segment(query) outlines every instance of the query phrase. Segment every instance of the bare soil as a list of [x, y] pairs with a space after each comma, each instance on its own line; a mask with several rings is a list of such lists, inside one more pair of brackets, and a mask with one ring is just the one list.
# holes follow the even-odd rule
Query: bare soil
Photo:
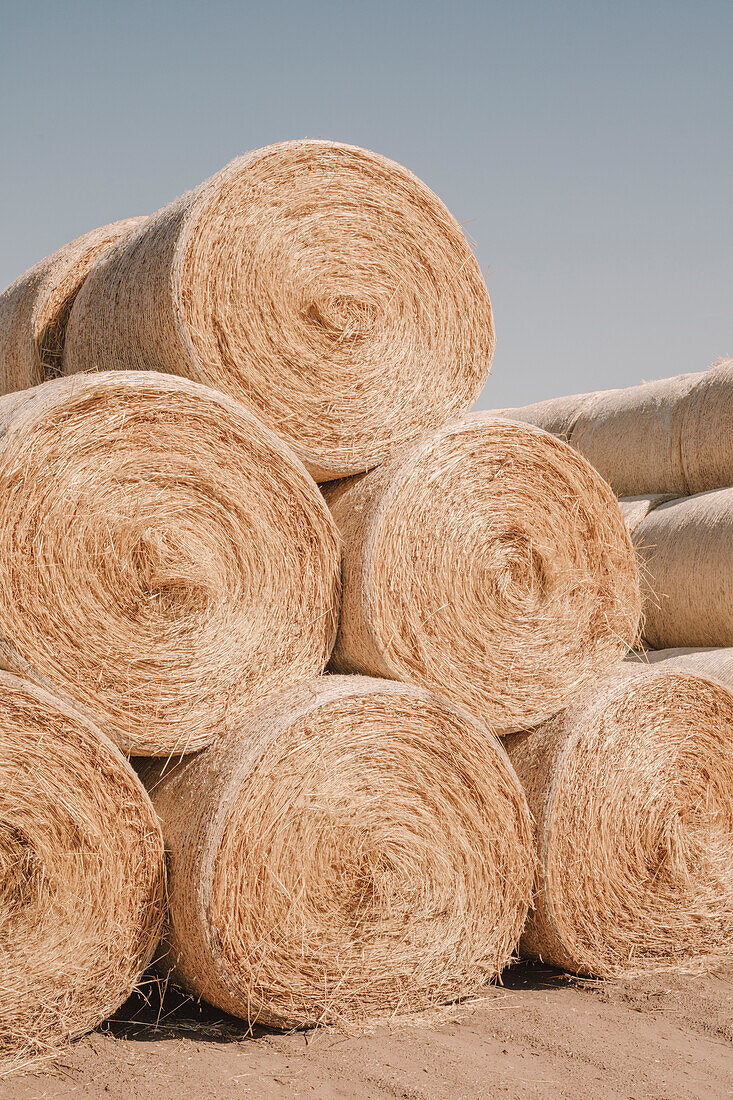
[[700, 978], [663, 975], [632, 982], [582, 983], [540, 966], [520, 965], [506, 974], [504, 988], [490, 988], [484, 998], [427, 1017], [418, 1024], [382, 1026], [366, 1035], [350, 1036], [329, 1029], [283, 1034], [260, 1029], [250, 1034], [241, 1022], [168, 990], [161, 998], [154, 987], [130, 1000], [112, 1021], [31, 1073], [0, 1080], [1, 1100], [134, 1100], [151, 1097], [157, 1100], [255, 1098], [261, 1100], [314, 1097], [324, 1100], [471, 1100], [496, 1097], [599, 1098], [606, 1100], [676, 1100], [733, 1097], [733, 971]]

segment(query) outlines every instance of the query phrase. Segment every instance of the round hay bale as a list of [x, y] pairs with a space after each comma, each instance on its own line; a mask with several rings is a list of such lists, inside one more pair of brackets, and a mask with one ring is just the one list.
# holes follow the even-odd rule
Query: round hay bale
[[645, 496], [637, 496], [621, 498], [619, 504], [625, 522], [630, 535], [634, 533], [641, 522], [657, 507], [675, 497], [670, 494], [652, 494]]
[[531, 734], [517, 734], [505, 742], [536, 822], [539, 868], [537, 892], [519, 949], [524, 954], [587, 976], [606, 977], [658, 969], [701, 970], [733, 961], [733, 695], [725, 687], [693, 673], [626, 666], [592, 688], [582, 700]]
[[676, 647], [659, 650], [647, 650], [642, 653], [629, 655], [627, 659], [666, 668], [679, 668], [703, 675], [733, 689], [733, 648], [703, 647]]
[[270, 146], [238, 159], [190, 193], [150, 217], [141, 233], [96, 265], [71, 313], [64, 362], [67, 373], [112, 368], [154, 369], [179, 374], [223, 390], [247, 405], [294, 449], [319, 481], [361, 472], [382, 462], [393, 449], [472, 405], [489, 374], [494, 345], [492, 311], [484, 280], [461, 228], [442, 203], [421, 181], [393, 161], [356, 147], [322, 140], [299, 140]]
[[451, 704], [415, 687], [359, 677], [328, 676], [294, 688], [249, 715], [238, 734], [172, 766], [150, 761], [141, 772], [162, 822], [170, 863], [167, 944], [173, 979], [195, 995], [249, 1021], [287, 1028], [325, 1023], [347, 1025], [414, 1012], [467, 995], [498, 974], [512, 956], [527, 913], [534, 876], [532, 826], [520, 785], [499, 742]]
[[[509, 408], [491, 414], [500, 415], [512, 420], [531, 424], [560, 437], [567, 441], [582, 411], [600, 396], [600, 392], [591, 392], [548, 399], [517, 408]], [[618, 391], [601, 391], [606, 394]]]
[[654, 649], [683, 646], [733, 646], [733, 574], [730, 568], [730, 553], [733, 537], [733, 487], [672, 500], [653, 510], [634, 530], [633, 540], [640, 563], [644, 619], [644, 640]]
[[698, 373], [661, 379], [625, 389], [607, 391], [600, 394], [582, 410], [570, 435], [570, 443], [595, 466], [620, 497], [652, 493], [684, 494], [688, 490], [680, 447], [681, 427], [681, 402], [702, 376]]
[[315, 484], [289, 449], [245, 409], [230, 398], [183, 379], [146, 372], [110, 372], [51, 382], [0, 401], [0, 585], [0, 662], [76, 701], [126, 752], [143, 755], [193, 751], [205, 745], [269, 693], [322, 671], [332, 648], [338, 611], [340, 550], [337, 530]]
[[63, 373], [62, 362], [67, 322], [75, 297], [96, 260], [107, 253], [115, 243], [131, 234], [145, 218], [130, 218], [94, 230], [68, 243], [24, 273], [0, 295], [0, 392], [8, 393], [26, 389]]
[[680, 403], [681, 432], [680, 449], [685, 476], [686, 492], [695, 493], [733, 485], [733, 447], [731, 443], [731, 425], [733, 418], [733, 358], [724, 358], [697, 377], [697, 381]]
[[121, 752], [82, 715], [34, 684], [0, 671], [0, 866], [3, 875], [0, 896], [0, 1051], [5, 1059], [37, 1054], [93, 1028], [125, 1002], [157, 947], [163, 919], [164, 855], [160, 827], [147, 794]]
[[635, 557], [614, 495], [593, 468], [562, 441], [536, 428], [483, 414], [453, 423], [425, 437], [376, 471], [326, 489], [325, 495], [344, 537], [342, 614], [331, 667], [338, 672], [358, 672], [417, 683], [446, 695], [501, 733], [532, 726], [565, 705], [630, 648], [637, 634], [640, 601]]

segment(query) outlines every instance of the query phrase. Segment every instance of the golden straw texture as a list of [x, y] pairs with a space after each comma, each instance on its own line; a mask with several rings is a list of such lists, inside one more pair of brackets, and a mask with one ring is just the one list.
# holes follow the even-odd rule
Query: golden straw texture
[[126, 1000], [157, 947], [163, 919], [164, 857], [160, 827], [144, 788], [117, 748], [77, 712], [34, 684], [0, 671], [0, 868], [2, 875], [0, 906], [0, 1050], [4, 1060], [35, 1055], [95, 1027]]
[[0, 637], [0, 661], [75, 700], [125, 751], [142, 755], [194, 751], [240, 719], [256, 701], [278, 689], [322, 671], [335, 637], [339, 589], [339, 533], [314, 482], [285, 445], [241, 406], [226, 396], [186, 380], [148, 372], [109, 372], [52, 382], [0, 400]]
[[733, 543], [733, 488], [703, 493], [670, 501], [653, 510], [635, 529], [633, 539], [640, 562], [644, 616], [644, 640], [655, 649], [679, 646], [733, 646], [733, 574], [730, 567], [731, 547]]
[[65, 245], [24, 273], [0, 295], [0, 393], [7, 393], [22, 390], [62, 374], [62, 361], [67, 322], [75, 297], [96, 260], [102, 256], [118, 241], [129, 235], [145, 219], [130, 218], [92, 231]]
[[96, 265], [74, 305], [69, 325], [64, 363], [67, 372], [117, 368], [152, 369], [179, 374], [224, 390], [247, 405], [294, 449], [319, 481], [360, 472], [383, 461], [398, 446], [472, 405], [489, 374], [494, 344], [492, 312], [484, 280], [463, 232], [440, 200], [416, 177], [393, 161], [356, 147], [322, 140], [299, 140], [270, 146], [242, 157], [146, 221], [144, 229]]
[[638, 579], [632, 548], [614, 495], [591, 466], [562, 441], [536, 428], [483, 414], [473, 415], [432, 433], [374, 472], [328, 488], [325, 494], [344, 537], [343, 598], [340, 628], [330, 667], [339, 672], [359, 672], [417, 683], [442, 693], [502, 733], [534, 725], [566, 704], [635, 643], [639, 613]]
[[293, 688], [246, 718], [239, 734], [173, 766], [151, 761], [141, 772], [162, 822], [171, 862], [167, 943], [174, 981], [221, 1008], [249, 1020], [286, 1028], [324, 1023], [358, 1025], [380, 1017], [410, 1013], [469, 994], [500, 972], [512, 956], [527, 913], [535, 873], [531, 822], [519, 783], [498, 740], [449, 703], [416, 687], [360, 677], [327, 676]]
[[534, 906], [519, 947], [524, 954], [581, 974], [600, 977], [659, 969], [699, 970], [733, 962], [733, 695], [725, 687], [692, 673], [627, 665], [593, 687], [579, 703], [530, 734], [519, 734], [507, 740], [508, 753], [524, 786], [537, 829], [539, 876]]

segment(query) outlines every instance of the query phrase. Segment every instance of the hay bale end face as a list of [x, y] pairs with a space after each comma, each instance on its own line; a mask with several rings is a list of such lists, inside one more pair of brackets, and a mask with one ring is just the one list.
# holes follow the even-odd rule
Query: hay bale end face
[[27, 271], [0, 295], [0, 394], [19, 391], [61, 375], [67, 322], [74, 300], [94, 263], [112, 249], [116, 243], [130, 235], [145, 219], [140, 217], [123, 220], [94, 230], [65, 245]]
[[562, 441], [536, 428], [482, 414], [460, 420], [430, 434], [369, 475], [327, 487], [325, 494], [344, 537], [343, 600], [339, 632], [330, 667], [339, 672], [356, 672], [414, 682], [445, 695], [502, 733], [535, 725], [565, 705], [629, 650], [637, 636], [640, 601], [635, 560], [615, 496], [593, 468]]
[[51, 382], [0, 401], [0, 569], [5, 581], [0, 592], [0, 661], [75, 701], [127, 752], [139, 755], [194, 751], [231, 727], [262, 697], [322, 671], [333, 644], [338, 606], [340, 549], [337, 530], [315, 484], [288, 448], [236, 401], [186, 380], [147, 372], [109, 372]]
[[584, 975], [603, 977], [666, 969], [695, 972], [733, 962], [733, 693], [705, 677], [678, 670], [643, 668], [630, 664], [591, 689], [579, 703], [530, 734], [518, 734], [505, 741], [536, 821], [540, 876], [532, 912], [519, 948], [524, 954]]
[[160, 817], [171, 858], [167, 944], [173, 979], [220, 1008], [254, 1022], [289, 1028], [326, 1023], [349, 1025], [416, 1011], [469, 994], [498, 974], [511, 958], [527, 912], [534, 875], [531, 823], [522, 791], [500, 743], [451, 704], [412, 686], [358, 677], [329, 676], [295, 688], [249, 716], [238, 735], [178, 763], [149, 762], [141, 773]]
[[382, 462], [395, 448], [472, 405], [490, 372], [494, 343], [492, 312], [485, 282], [461, 228], [442, 203], [419, 179], [393, 161], [359, 148], [329, 141], [299, 140], [270, 146], [236, 160], [193, 191], [147, 219], [144, 230], [94, 269], [74, 305], [68, 329], [64, 362], [67, 373], [113, 368], [165, 370], [219, 388], [247, 405], [292, 447], [319, 481], [361, 472]]
[[94, 1028], [126, 1000], [157, 947], [163, 918], [164, 872], [163, 843], [158, 821], [142, 785], [117, 748], [77, 712], [39, 687], [0, 671], [0, 867], [3, 876], [0, 894], [0, 1055], [10, 1059], [40, 1053]]

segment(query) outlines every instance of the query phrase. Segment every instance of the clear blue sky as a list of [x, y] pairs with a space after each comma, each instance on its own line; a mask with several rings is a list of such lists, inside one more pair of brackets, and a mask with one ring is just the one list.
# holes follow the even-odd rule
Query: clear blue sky
[[96, 225], [158, 208], [245, 150], [290, 137], [322, 136], [360, 144], [402, 161], [438, 192], [471, 235], [489, 283], [498, 328], [494, 372], [480, 404], [487, 408], [696, 369], [733, 350], [733, 0], [505, 1], [501, 2], [410, 0], [223, 2], [4, 0], [0, 5], [0, 150], [0, 286], [63, 242]]

